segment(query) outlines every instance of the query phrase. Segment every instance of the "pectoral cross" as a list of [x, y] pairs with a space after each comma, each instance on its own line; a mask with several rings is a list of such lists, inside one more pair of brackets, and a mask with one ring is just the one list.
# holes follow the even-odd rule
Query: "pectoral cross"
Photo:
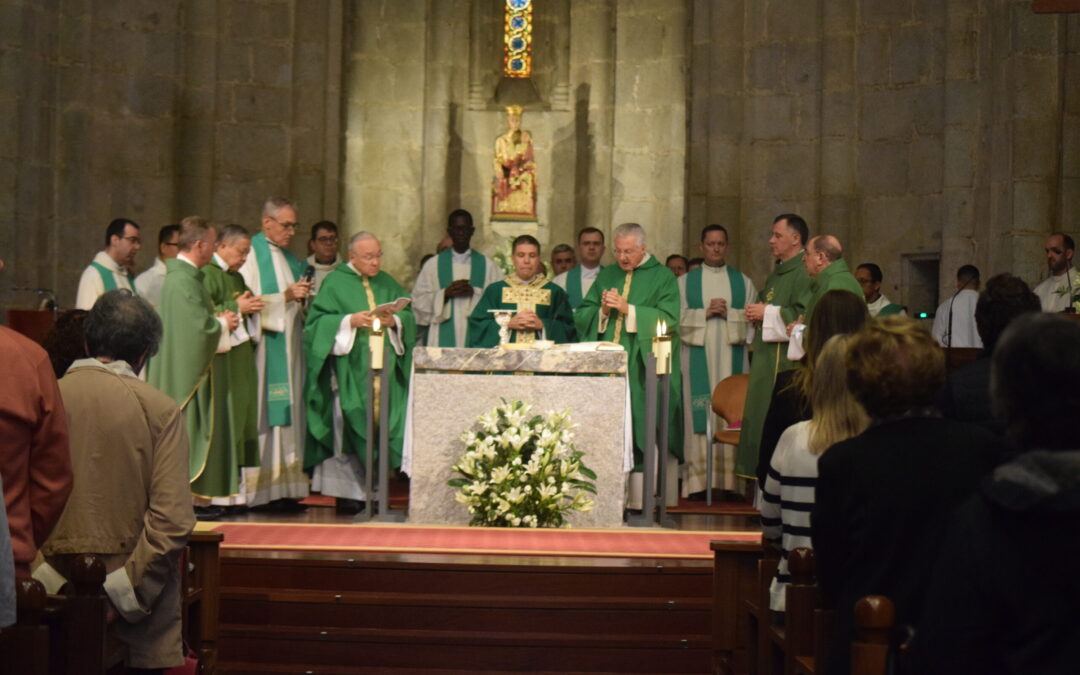
[[[551, 290], [527, 285], [509, 286], [502, 289], [502, 303], [515, 303], [519, 312], [523, 311], [536, 312], [536, 305], [551, 305]], [[516, 331], [519, 342], [535, 342], [535, 331]]]

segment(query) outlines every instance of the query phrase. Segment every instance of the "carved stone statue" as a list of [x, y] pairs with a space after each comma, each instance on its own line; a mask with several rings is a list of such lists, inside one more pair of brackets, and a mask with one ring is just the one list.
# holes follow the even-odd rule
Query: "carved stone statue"
[[495, 140], [492, 220], [534, 220], [536, 216], [536, 173], [531, 133], [521, 129], [522, 108], [517, 105], [506, 107], [508, 130]]

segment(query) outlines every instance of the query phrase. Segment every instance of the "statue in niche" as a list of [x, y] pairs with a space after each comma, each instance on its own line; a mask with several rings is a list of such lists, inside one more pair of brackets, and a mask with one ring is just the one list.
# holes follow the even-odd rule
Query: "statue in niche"
[[531, 134], [526, 130], [521, 129], [522, 108], [516, 105], [506, 107], [508, 130], [495, 140], [492, 220], [536, 220], [536, 172]]

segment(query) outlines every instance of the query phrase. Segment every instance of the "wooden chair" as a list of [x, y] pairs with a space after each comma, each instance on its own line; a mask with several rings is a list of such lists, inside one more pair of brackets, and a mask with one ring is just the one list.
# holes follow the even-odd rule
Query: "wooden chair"
[[886, 596], [863, 596], [855, 605], [854, 618], [856, 636], [851, 645], [851, 675], [885, 675], [888, 668], [890, 635], [895, 621], [895, 611], [893, 603]]
[[81, 555], [75, 559], [70, 572], [70, 591], [65, 595], [47, 596], [41, 583], [32, 579], [22, 580], [16, 585], [18, 619], [15, 625], [0, 631], [0, 672], [34, 675], [101, 675], [119, 659], [110, 654], [106, 638], [106, 611], [108, 603], [104, 590], [105, 566], [97, 556]]
[[[749, 380], [749, 375], [745, 374], [731, 375], [718, 382], [713, 391], [711, 405], [713, 412], [724, 420], [728, 426], [739, 424], [741, 428]], [[713, 432], [706, 460], [706, 504], [711, 506], [712, 502], [713, 452], [716, 443], [738, 445], [742, 431], [725, 429]]]

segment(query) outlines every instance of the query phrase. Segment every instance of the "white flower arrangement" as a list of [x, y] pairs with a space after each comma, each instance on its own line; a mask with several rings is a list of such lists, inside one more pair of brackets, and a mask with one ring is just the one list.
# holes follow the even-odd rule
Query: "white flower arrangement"
[[568, 410], [558, 413], [549, 410], [546, 415], [531, 415], [531, 407], [520, 401], [506, 402], [477, 418], [479, 430], [468, 430], [460, 436], [467, 450], [452, 470], [459, 475], [447, 483], [458, 489], [454, 499], [466, 506], [471, 516], [470, 525], [504, 527], [565, 527], [565, 515], [572, 511], [585, 512], [593, 508], [594, 502], [586, 493], [597, 494], [593, 481], [597, 476], [581, 462], [583, 454], [573, 446], [573, 429]]
[[505, 276], [512, 277], [516, 272], [512, 257], [512, 244], [515, 237], [507, 237], [491, 257], [492, 261], [498, 266]]

